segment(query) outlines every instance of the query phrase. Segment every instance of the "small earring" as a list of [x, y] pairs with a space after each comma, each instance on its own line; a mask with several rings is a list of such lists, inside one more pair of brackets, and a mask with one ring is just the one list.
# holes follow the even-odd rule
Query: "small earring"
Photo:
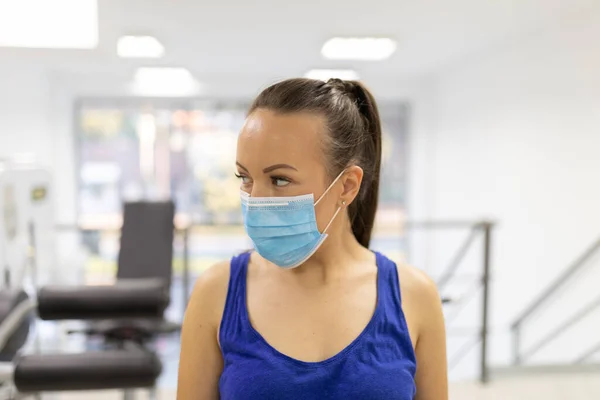
[[344, 199], [342, 202], [342, 206], [346, 206], [346, 202]]

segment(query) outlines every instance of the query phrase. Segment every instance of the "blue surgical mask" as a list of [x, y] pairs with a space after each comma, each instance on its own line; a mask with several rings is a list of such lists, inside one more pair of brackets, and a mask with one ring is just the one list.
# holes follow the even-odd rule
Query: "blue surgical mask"
[[294, 268], [302, 264], [313, 255], [328, 236], [326, 232], [342, 207], [337, 209], [327, 226], [321, 234], [318, 229], [316, 220], [315, 207], [342, 175], [343, 170], [315, 203], [313, 194], [291, 197], [251, 197], [248, 193], [241, 191], [242, 210], [245, 228], [257, 252], [265, 259], [282, 268]]

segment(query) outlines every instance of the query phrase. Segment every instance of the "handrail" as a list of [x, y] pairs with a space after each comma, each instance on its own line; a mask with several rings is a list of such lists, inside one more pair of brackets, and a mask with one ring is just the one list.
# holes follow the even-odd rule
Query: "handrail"
[[[459, 362], [476, 346], [480, 343], [480, 355], [479, 359], [480, 373], [480, 381], [485, 384], [488, 380], [488, 363], [487, 342], [489, 319], [489, 297], [491, 266], [491, 241], [492, 233], [495, 223], [491, 221], [454, 221], [450, 220], [442, 221], [430, 220], [426, 221], [410, 221], [404, 226], [408, 229], [470, 229], [469, 233], [461, 243], [457, 251], [453, 254], [448, 266], [444, 269], [440, 278], [437, 283], [440, 292], [456, 274], [468, 251], [472, 246], [478, 236], [482, 234], [482, 271], [477, 282], [477, 287], [482, 287], [482, 302], [481, 325], [473, 330], [454, 332], [461, 335], [466, 334], [474, 338], [468, 341], [454, 354], [450, 357], [449, 368], [451, 368]], [[454, 303], [451, 299], [445, 298], [450, 304]], [[461, 299], [458, 303], [464, 303], [465, 298]], [[476, 290], [469, 290], [471, 296]], [[448, 334], [453, 335], [449, 330]]]
[[583, 363], [600, 351], [600, 342], [595, 344], [595, 345], [588, 349], [583, 353], [575, 360], [575, 364], [581, 364]]
[[465, 291], [466, 294], [460, 297], [456, 300], [452, 299], [454, 306], [454, 313], [446, 317], [446, 324], [448, 325], [452, 323], [460, 314], [463, 310], [469, 303], [470, 300], [475, 297], [475, 295], [481, 287], [479, 280], [473, 285], [472, 285], [470, 289]]
[[[449, 229], [466, 228], [477, 228], [487, 223], [496, 224], [492, 221], [472, 220], [405, 220], [404, 227], [409, 230], [418, 229], [438, 229], [445, 228]], [[59, 231], [81, 230], [86, 231], [119, 231], [123, 224], [114, 224], [102, 226], [87, 226], [77, 222], [59, 223], [54, 224], [54, 228]], [[187, 228], [211, 226], [217, 226], [217, 224], [203, 224], [191, 221], [186, 224], [175, 224], [176, 229], [182, 230]], [[226, 223], [224, 224], [218, 224], [218, 226], [242, 226], [242, 223]]]
[[480, 358], [481, 382], [486, 383], [489, 379], [489, 372], [487, 364], [487, 345], [489, 321], [488, 310], [489, 312], [489, 295], [491, 267], [491, 237], [494, 224], [490, 222], [485, 222], [480, 225], [484, 232], [483, 243], [483, 275], [482, 279], [483, 291], [482, 295], [483, 299], [482, 304], [482, 320], [481, 343], [481, 354]]
[[511, 329], [513, 330], [517, 329], [522, 322], [535, 312], [546, 300], [566, 283], [575, 273], [581, 269], [600, 247], [600, 236], [591, 246], [587, 248], [585, 252], [580, 255], [566, 270], [557, 277], [547, 289], [543, 291], [511, 325]]
[[466, 255], [472, 243], [477, 236], [478, 232], [477, 226], [473, 226], [466, 239], [462, 244], [438, 280], [437, 284], [440, 291], [444, 288], [454, 275], [456, 271], [460, 265], [460, 263]]
[[480, 220], [409, 220], [405, 222], [405, 227], [410, 229], [421, 228], [425, 229], [432, 228], [445, 228], [449, 229], [466, 228], [470, 228], [480, 226], [484, 223]]
[[587, 304], [577, 312], [543, 337], [536, 345], [532, 347], [524, 354], [519, 355], [523, 358], [531, 356], [557, 337], [570, 327], [578, 322], [600, 306], [600, 295]]
[[470, 340], [465, 342], [454, 355], [449, 358], [448, 365], [450, 369], [457, 365], [475, 346], [479, 343], [481, 339], [479, 336], [475, 336], [474, 338]]

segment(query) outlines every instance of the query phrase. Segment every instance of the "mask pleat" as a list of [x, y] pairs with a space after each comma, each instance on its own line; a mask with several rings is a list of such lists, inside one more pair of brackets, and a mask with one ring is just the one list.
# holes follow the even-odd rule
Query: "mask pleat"
[[262, 257], [283, 268], [291, 268], [297, 266], [311, 256], [325, 239], [328, 235], [319, 233], [317, 225], [314, 204], [312, 195], [292, 197], [253, 198], [242, 192], [242, 211], [245, 227], [249, 237], [253, 242], [256, 250]]
[[246, 224], [245, 227], [249, 236], [253, 238], [269, 238], [277, 236], [281, 236], [285, 237], [313, 232], [317, 231], [316, 222], [310, 222], [301, 224], [284, 226], [286, 225], [278, 226], [251, 226]]
[[271, 258], [268, 258], [259, 252], [262, 256], [282, 268], [293, 268], [299, 265], [308, 259], [318, 248], [327, 236], [326, 234], [315, 238], [317, 239], [299, 248], [297, 248], [288, 252], [275, 255], [270, 253]]
[[316, 243], [320, 239], [320, 234], [312, 232], [313, 233], [307, 233], [290, 236], [271, 238], [260, 238], [252, 241], [257, 248], [269, 248], [272, 255], [277, 257], [312, 244]]

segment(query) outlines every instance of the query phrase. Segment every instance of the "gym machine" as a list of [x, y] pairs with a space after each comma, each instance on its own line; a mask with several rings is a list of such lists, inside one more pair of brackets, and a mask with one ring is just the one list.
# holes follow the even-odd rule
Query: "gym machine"
[[[155, 396], [154, 386], [162, 368], [159, 360], [151, 348], [152, 341], [159, 335], [178, 331], [180, 326], [164, 319], [164, 312], [170, 301], [174, 206], [172, 202], [139, 202], [125, 204], [116, 283], [110, 286], [49, 286], [57, 275], [52, 239], [55, 233], [49, 194], [50, 178], [47, 172], [34, 166], [19, 166], [0, 163], [0, 265], [4, 270], [4, 281], [0, 275], [0, 399], [16, 399], [43, 392], [78, 390], [123, 389], [124, 399], [134, 398], [131, 388], [149, 388], [151, 399]], [[77, 332], [102, 338], [104, 342], [103, 351], [74, 354], [38, 354], [20, 355], [36, 313], [40, 319], [49, 321], [72, 320], [86, 321], [87, 327]]]
[[3, 361], [0, 365], [0, 399], [23, 399], [40, 392], [144, 388], [149, 388], [151, 397], [155, 396], [154, 386], [162, 368], [161, 362], [156, 355], [146, 347], [144, 338], [151, 337], [152, 333], [139, 331], [129, 339], [117, 338], [107, 339], [107, 350], [70, 354], [45, 354], [19, 355], [20, 348], [26, 341], [34, 312], [43, 320], [94, 320], [109, 319], [126, 320], [130, 318], [161, 318], [169, 300], [168, 286], [160, 279], [135, 279], [131, 280], [121, 280], [110, 286], [47, 286], [37, 292], [37, 301], [31, 298], [24, 291], [7, 289], [0, 291], [0, 355]]

